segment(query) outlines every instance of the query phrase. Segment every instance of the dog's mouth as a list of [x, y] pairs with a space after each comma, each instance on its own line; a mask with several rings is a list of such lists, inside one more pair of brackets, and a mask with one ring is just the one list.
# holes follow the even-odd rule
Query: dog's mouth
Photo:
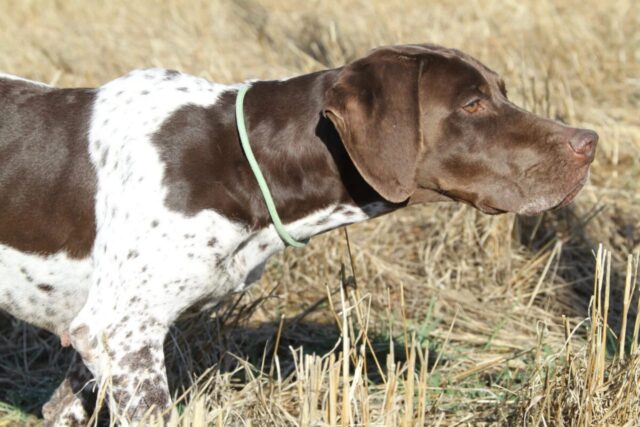
[[485, 214], [492, 215], [496, 215], [508, 212], [507, 210], [501, 209], [494, 206], [483, 201], [476, 201], [468, 200], [473, 198], [466, 194], [462, 194], [460, 191], [444, 190], [440, 189], [435, 191], [443, 196], [448, 198], [453, 201], [460, 202], [467, 204], [476, 208]]
[[485, 203], [479, 203], [474, 206], [482, 212], [482, 213], [490, 215], [497, 215], [502, 214], [508, 212], [507, 210], [500, 209]]
[[557, 209], [566, 206], [571, 203], [582, 189], [588, 178], [588, 171], [584, 176], [572, 190], [555, 206], [551, 209]]
[[568, 205], [569, 204], [573, 201], [581, 189], [582, 185], [578, 186], [566, 195], [564, 199], [562, 201], [552, 208], [552, 210], [558, 209]]
[[578, 182], [559, 202], [557, 198], [543, 197], [538, 200], [529, 203], [517, 210], [499, 208], [485, 200], [475, 202], [469, 201], [452, 191], [437, 191], [441, 194], [453, 200], [465, 203], [473, 206], [485, 214], [492, 215], [497, 215], [509, 212], [514, 212], [520, 215], [531, 216], [538, 215], [546, 211], [558, 209], [571, 203], [582, 189], [588, 178], [588, 171]]
[[537, 202], [533, 202], [525, 206], [518, 211], [519, 215], [532, 216], [539, 215], [544, 212], [550, 210], [555, 210], [566, 206], [571, 203], [582, 189], [589, 177], [588, 171], [575, 185], [572, 189], [563, 196], [561, 200], [556, 199], [546, 200], [543, 198]]

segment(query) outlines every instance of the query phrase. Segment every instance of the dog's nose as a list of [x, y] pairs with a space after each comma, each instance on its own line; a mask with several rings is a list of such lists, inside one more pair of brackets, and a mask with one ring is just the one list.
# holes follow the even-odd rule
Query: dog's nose
[[593, 158], [595, 150], [599, 137], [597, 133], [591, 130], [583, 129], [578, 129], [571, 138], [569, 142], [572, 149], [575, 153], [589, 158]]

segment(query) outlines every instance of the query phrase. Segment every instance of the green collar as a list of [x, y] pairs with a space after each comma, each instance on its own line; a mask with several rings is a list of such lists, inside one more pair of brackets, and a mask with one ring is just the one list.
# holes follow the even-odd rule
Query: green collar
[[273, 200], [271, 194], [250, 146], [245, 124], [243, 109], [243, 103], [245, 95], [250, 88], [250, 85], [244, 85], [239, 89], [235, 105], [236, 117], [236, 122], [242, 148], [261, 191], [273, 224], [279, 236], [287, 245], [295, 247], [304, 247], [308, 241], [301, 242], [294, 239], [286, 230], [279, 217]]

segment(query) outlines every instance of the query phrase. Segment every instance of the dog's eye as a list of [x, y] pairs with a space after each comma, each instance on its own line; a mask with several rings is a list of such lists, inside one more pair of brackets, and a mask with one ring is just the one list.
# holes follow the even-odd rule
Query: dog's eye
[[466, 104], [462, 107], [467, 113], [475, 113], [480, 111], [484, 109], [483, 107], [480, 99], [476, 99]]

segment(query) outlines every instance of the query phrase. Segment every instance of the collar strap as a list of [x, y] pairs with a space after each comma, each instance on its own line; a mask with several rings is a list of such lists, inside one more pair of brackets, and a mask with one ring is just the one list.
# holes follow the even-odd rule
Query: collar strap
[[250, 88], [250, 85], [243, 85], [238, 92], [235, 105], [236, 118], [236, 122], [242, 148], [261, 191], [273, 224], [279, 236], [287, 245], [295, 247], [304, 247], [308, 241], [302, 242], [294, 239], [287, 231], [281, 221], [277, 211], [269, 189], [251, 149], [245, 123], [243, 109], [243, 104], [245, 95]]

